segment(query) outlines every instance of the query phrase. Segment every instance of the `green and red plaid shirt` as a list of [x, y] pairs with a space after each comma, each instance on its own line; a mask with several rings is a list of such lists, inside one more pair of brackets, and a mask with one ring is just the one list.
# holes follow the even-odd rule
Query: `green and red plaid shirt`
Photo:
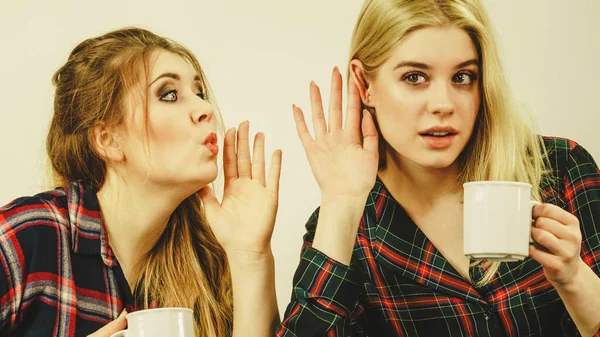
[[[476, 287], [462, 278], [392, 197], [378, 178], [368, 198], [360, 224], [350, 266], [343, 265], [311, 247], [318, 216], [318, 209], [309, 219], [299, 266], [295, 274], [292, 298], [277, 334], [281, 337], [336, 336], [427, 336], [577, 336], [578, 332], [553, 286], [546, 280], [541, 265], [530, 258], [520, 262], [502, 263], [497, 274], [491, 283], [483, 287]], [[555, 183], [542, 183], [542, 198], [544, 202], [558, 205], [578, 217], [583, 237], [581, 258], [600, 276], [600, 171], [589, 153], [575, 142], [564, 139], [545, 137], [544, 141], [549, 153], [549, 159], [556, 178]], [[481, 279], [482, 273], [479, 268], [470, 268], [469, 273], [474, 282]]]

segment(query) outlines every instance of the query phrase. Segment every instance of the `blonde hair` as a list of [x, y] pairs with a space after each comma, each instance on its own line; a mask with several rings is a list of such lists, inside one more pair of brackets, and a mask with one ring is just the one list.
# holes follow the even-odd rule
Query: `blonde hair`
[[[465, 30], [471, 38], [476, 48], [480, 62], [482, 101], [473, 132], [469, 141], [459, 157], [460, 168], [459, 183], [483, 180], [497, 180], [525, 182], [532, 185], [532, 197], [539, 202], [541, 193], [539, 187], [543, 177], [547, 171], [545, 159], [547, 155], [541, 138], [537, 133], [531, 116], [526, 110], [520, 108], [512, 94], [501, 65], [494, 31], [483, 5], [479, 0], [366, 0], [361, 11], [352, 36], [350, 52], [350, 60], [356, 59], [362, 62], [366, 77], [375, 78], [377, 70], [388, 58], [392, 49], [396, 47], [408, 33], [423, 28], [451, 25]], [[481, 266], [486, 270], [479, 285], [489, 284], [499, 268], [499, 263], [489, 263]], [[380, 137], [380, 169], [386, 166], [385, 149], [385, 141]], [[370, 109], [376, 118], [376, 112], [363, 105], [364, 109]]]
[[[123, 121], [127, 109], [126, 98], [130, 94], [140, 94], [146, 106], [147, 96], [139, 82], [147, 78], [149, 57], [153, 52], [163, 50], [177, 54], [190, 63], [199, 75], [208, 100], [215, 108], [215, 116], [222, 131], [222, 122], [212, 92], [198, 61], [190, 51], [178, 43], [139, 28], [123, 28], [82, 42], [73, 49], [67, 61], [54, 75], [53, 82], [56, 87], [54, 103], [54, 112], [47, 139], [46, 146], [55, 184], [61, 186], [71, 181], [83, 181], [96, 191], [103, 185], [108, 165], [92, 146], [92, 128], [100, 122], [115, 126]], [[186, 307], [194, 310], [196, 336], [225, 336], [231, 334], [233, 313], [230, 275], [225, 253], [215, 238], [206, 221], [199, 197], [195, 194], [183, 201], [172, 214], [166, 228], [156, 244], [133, 270], [137, 270], [133, 291], [136, 304], [147, 309], [153, 302], [165, 307]]]

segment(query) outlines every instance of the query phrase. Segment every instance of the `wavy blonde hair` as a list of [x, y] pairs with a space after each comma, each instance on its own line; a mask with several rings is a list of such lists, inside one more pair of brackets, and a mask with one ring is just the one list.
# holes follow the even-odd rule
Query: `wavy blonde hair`
[[[494, 29], [481, 1], [477, 0], [366, 0], [359, 15], [352, 37], [350, 51], [350, 60], [356, 59], [362, 62], [366, 77], [373, 79], [379, 68], [388, 58], [391, 52], [403, 39], [409, 33], [425, 27], [437, 27], [451, 25], [462, 29], [468, 33], [476, 48], [480, 60], [482, 100], [471, 138], [459, 157], [460, 168], [459, 183], [483, 180], [496, 180], [525, 182], [532, 185], [532, 199], [541, 200], [540, 184], [544, 175], [548, 172], [545, 160], [547, 154], [541, 138], [536, 131], [532, 115], [516, 102], [504, 74], [500, 61]], [[485, 270], [483, 278], [477, 285], [489, 284], [500, 266], [498, 262], [481, 265]], [[380, 136], [380, 169], [386, 166], [385, 149], [385, 142]], [[363, 105], [363, 109], [369, 109], [376, 118], [376, 111]]]
[[[188, 49], [177, 43], [140, 28], [123, 28], [82, 42], [73, 49], [67, 61], [54, 75], [53, 82], [56, 87], [53, 116], [48, 135], [46, 145], [55, 185], [62, 186], [72, 181], [81, 180], [97, 191], [102, 187], [107, 171], [107, 162], [92, 147], [92, 129], [99, 121], [111, 125], [120, 125], [128, 108], [126, 101], [129, 94], [140, 94], [146, 106], [146, 86], [139, 84], [148, 78], [149, 58], [153, 52], [163, 50], [177, 54], [189, 62], [199, 74], [209, 102], [215, 106], [215, 115], [222, 133], [223, 124], [212, 92], [198, 61]], [[135, 266], [134, 297], [137, 305], [147, 308], [154, 302], [164, 307], [186, 307], [194, 310], [196, 336], [226, 336], [232, 334], [232, 303], [231, 280], [225, 253], [207, 224], [199, 197], [195, 194], [183, 201], [172, 214], [164, 231], [156, 244], [141, 261], [139, 266]]]

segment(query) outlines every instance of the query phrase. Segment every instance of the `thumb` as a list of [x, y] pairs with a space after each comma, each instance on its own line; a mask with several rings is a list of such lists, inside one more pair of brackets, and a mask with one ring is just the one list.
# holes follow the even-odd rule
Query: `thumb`
[[125, 310], [118, 316], [118, 318], [112, 321], [103, 327], [92, 334], [88, 335], [88, 337], [109, 337], [113, 334], [126, 328], [127, 324], [126, 317], [127, 312]]
[[363, 144], [363, 148], [369, 152], [377, 154], [378, 152], [378, 135], [377, 131], [373, 117], [370, 112], [365, 109], [363, 112], [362, 124]]

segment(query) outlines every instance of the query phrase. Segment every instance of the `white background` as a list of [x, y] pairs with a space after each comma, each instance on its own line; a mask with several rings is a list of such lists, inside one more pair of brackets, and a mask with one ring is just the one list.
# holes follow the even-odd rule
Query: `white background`
[[[215, 91], [227, 127], [247, 119], [251, 121], [251, 132], [265, 131], [269, 152], [277, 148], [284, 150], [279, 213], [272, 242], [276, 263], [276, 285], [281, 314], [290, 299], [292, 276], [297, 264], [305, 220], [319, 203], [319, 191], [296, 136], [291, 110], [292, 102], [309, 111], [308, 86], [312, 79], [323, 88], [326, 101], [331, 69], [337, 64], [345, 75], [351, 31], [363, 1], [357, 0], [300, 0], [158, 1], [20, 1], [3, 1], [0, 5], [0, 197], [0, 206], [19, 196], [32, 194], [47, 189], [44, 142], [52, 111], [52, 75], [66, 60], [70, 51], [80, 41], [123, 26], [138, 25], [182, 43], [196, 53]], [[574, 138], [600, 160], [600, 102], [600, 0], [486, 0], [485, 4], [499, 33], [504, 64], [511, 84], [520, 98], [529, 103], [536, 113], [542, 134]]]

